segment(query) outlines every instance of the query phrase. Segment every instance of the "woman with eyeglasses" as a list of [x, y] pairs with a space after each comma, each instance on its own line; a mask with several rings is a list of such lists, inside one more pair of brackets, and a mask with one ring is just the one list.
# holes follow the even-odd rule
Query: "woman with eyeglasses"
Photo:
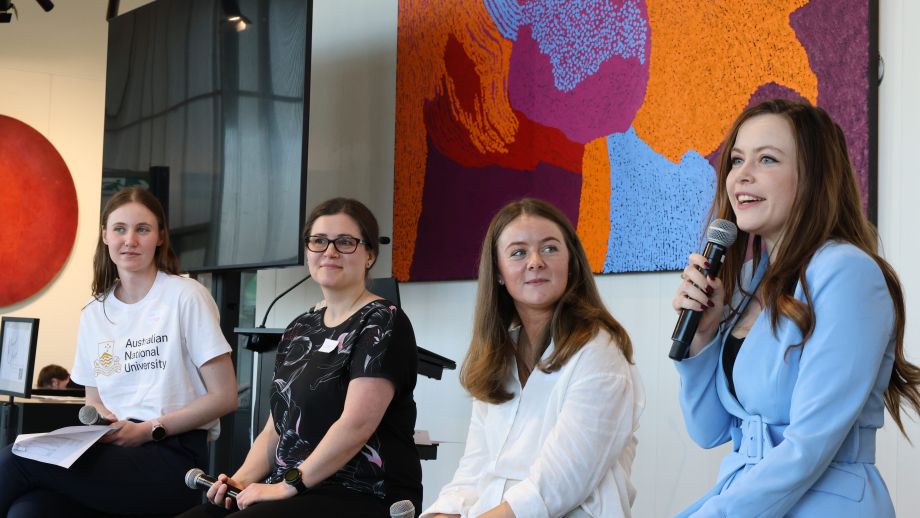
[[[387, 516], [391, 503], [408, 499], [419, 509], [422, 495], [420, 462], [413, 438], [417, 410], [413, 398], [417, 369], [417, 353], [413, 329], [406, 315], [393, 304], [366, 290], [366, 275], [378, 257], [378, 224], [371, 211], [357, 200], [337, 198], [322, 203], [312, 211], [305, 225], [304, 236], [309, 272], [322, 289], [325, 304], [298, 316], [287, 328], [278, 347], [268, 422], [253, 444], [242, 466], [231, 477], [221, 474], [206, 495], [211, 503], [193, 509], [182, 516], [350, 516]], [[243, 489], [235, 500], [227, 497], [228, 485]]]

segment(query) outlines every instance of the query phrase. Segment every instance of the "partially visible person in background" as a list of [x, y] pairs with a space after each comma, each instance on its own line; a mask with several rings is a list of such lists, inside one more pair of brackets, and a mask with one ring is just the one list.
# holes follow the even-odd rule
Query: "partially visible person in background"
[[58, 390], [77, 389], [83, 388], [82, 386], [73, 382], [70, 377], [70, 373], [63, 367], [55, 364], [49, 364], [42, 368], [39, 373], [37, 381], [37, 387], [42, 388]]

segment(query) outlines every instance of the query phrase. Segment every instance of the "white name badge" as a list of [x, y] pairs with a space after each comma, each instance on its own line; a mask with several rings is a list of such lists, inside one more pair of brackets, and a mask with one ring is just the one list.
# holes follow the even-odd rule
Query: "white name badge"
[[318, 352], [324, 353], [328, 353], [334, 350], [338, 345], [338, 340], [332, 340], [327, 338], [324, 341], [323, 345], [319, 348]]

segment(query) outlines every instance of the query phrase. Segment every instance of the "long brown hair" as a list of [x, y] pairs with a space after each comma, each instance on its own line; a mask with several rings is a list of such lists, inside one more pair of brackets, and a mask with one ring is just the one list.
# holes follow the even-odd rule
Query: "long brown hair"
[[[776, 99], [762, 102], [743, 111], [733, 125], [722, 147], [718, 170], [717, 191], [712, 210], [713, 217], [736, 221], [726, 188], [726, 179], [732, 168], [731, 152], [741, 126], [753, 117], [766, 114], [780, 115], [791, 123], [796, 144], [797, 168], [797, 193], [781, 237], [772, 253], [770, 265], [761, 282], [758, 294], [770, 315], [774, 332], [783, 317], [790, 319], [801, 331], [803, 340], [791, 347], [804, 347], [816, 327], [811, 292], [806, 277], [807, 266], [818, 249], [829, 240], [849, 243], [863, 251], [875, 261], [883, 274], [894, 306], [895, 357], [892, 375], [884, 397], [886, 406], [900, 429], [905, 434], [900, 411], [904, 399], [915, 412], [920, 413], [920, 369], [906, 360], [903, 350], [905, 311], [901, 284], [894, 270], [878, 253], [876, 232], [864, 214], [843, 131], [824, 110], [804, 102]], [[759, 236], [751, 236], [739, 229], [738, 240], [727, 250], [720, 275], [728, 298], [741, 286], [741, 270], [746, 257], [748, 242], [752, 243], [756, 269], [764, 246]], [[793, 294], [799, 282], [803, 288], [805, 302], [797, 300]]]
[[103, 297], [115, 284], [118, 278], [117, 269], [110, 256], [107, 245], [103, 242], [102, 233], [106, 226], [110, 214], [120, 207], [132, 202], [141, 204], [153, 213], [157, 221], [159, 235], [163, 242], [155, 250], [154, 261], [157, 269], [174, 275], [179, 273], [179, 264], [178, 259], [171, 246], [166, 221], [165, 211], [157, 198], [147, 190], [139, 187], [132, 187], [120, 190], [108, 200], [102, 212], [99, 235], [93, 261], [94, 274], [91, 287], [93, 296], [97, 298]]
[[504, 287], [498, 285], [497, 241], [504, 230], [512, 221], [525, 214], [546, 219], [556, 224], [562, 232], [569, 255], [567, 288], [557, 303], [543, 336], [544, 347], [551, 338], [556, 346], [545, 362], [540, 362], [536, 367], [547, 373], [558, 370], [579, 350], [603, 328], [610, 334], [628, 361], [632, 362], [632, 343], [626, 331], [605, 308], [598, 291], [584, 250], [575, 230], [563, 213], [550, 204], [539, 199], [525, 198], [504, 206], [492, 219], [483, 242], [480, 259], [477, 296], [471, 345], [462, 365], [460, 379], [463, 386], [477, 399], [496, 404], [510, 400], [513, 396], [504, 387], [511, 371], [515, 348], [509, 329], [518, 318], [512, 298]]

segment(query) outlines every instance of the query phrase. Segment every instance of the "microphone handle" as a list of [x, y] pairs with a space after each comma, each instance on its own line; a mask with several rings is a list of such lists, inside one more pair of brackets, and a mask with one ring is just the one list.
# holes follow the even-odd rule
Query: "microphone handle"
[[[691, 343], [696, 333], [702, 315], [701, 311], [683, 309], [672, 333], [672, 346], [669, 352], [669, 358], [676, 361], [681, 361], [688, 356]], [[706, 276], [717, 277], [724, 256], [725, 248], [710, 241], [705, 246], [703, 254], [712, 268], [700, 270]]]
[[[196, 477], [195, 481], [195, 485], [206, 491], [212, 487], [217, 482], [217, 478], [202, 474]], [[235, 499], [242, 490], [228, 484], [227, 496]]]

